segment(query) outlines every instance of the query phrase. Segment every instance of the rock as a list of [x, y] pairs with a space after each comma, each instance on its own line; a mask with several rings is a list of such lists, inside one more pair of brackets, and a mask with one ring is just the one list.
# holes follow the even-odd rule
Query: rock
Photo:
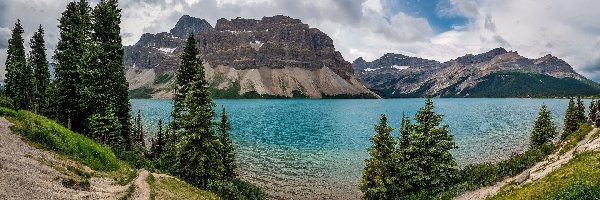
[[514, 182], [519, 185], [520, 184], [524, 183], [529, 177], [530, 176], [530, 172], [529, 170], [525, 170], [525, 171], [518, 175], [514, 178]]
[[187, 38], [190, 32], [196, 35], [203, 32], [210, 31], [214, 28], [206, 21], [206, 20], [193, 17], [191, 17], [188, 15], [183, 15], [178, 21], [174, 28], [170, 30], [170, 33], [174, 36], [181, 38]]
[[131, 89], [146, 87], [154, 89], [156, 96], [167, 98], [172, 93], [166, 92], [168, 85], [152, 80], [141, 81], [139, 77], [153, 77], [157, 80], [165, 74], [174, 74], [179, 64], [179, 59], [187, 34], [183, 37], [182, 32], [194, 31], [205, 66], [206, 76], [216, 90], [227, 90], [226, 94], [231, 94], [230, 89], [239, 90], [234, 92], [240, 95], [257, 92], [259, 97], [264, 95], [290, 97], [297, 95], [314, 98], [329, 97], [378, 97], [358, 81], [350, 63], [344, 60], [341, 54], [335, 50], [332, 39], [324, 33], [303, 23], [299, 20], [280, 15], [271, 17], [264, 17], [259, 20], [238, 18], [229, 20], [220, 18], [213, 29], [206, 21], [185, 15], [177, 23], [170, 33], [144, 34], [135, 45], [125, 47], [124, 63]]

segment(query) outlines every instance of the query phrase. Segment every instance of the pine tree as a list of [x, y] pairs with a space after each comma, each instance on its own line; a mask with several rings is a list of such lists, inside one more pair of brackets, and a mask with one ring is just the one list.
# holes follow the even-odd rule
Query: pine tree
[[9, 43], [7, 52], [6, 67], [7, 74], [6, 77], [6, 90], [7, 94], [12, 100], [14, 109], [18, 109], [31, 110], [32, 106], [33, 86], [33, 82], [32, 78], [33, 74], [30, 64], [27, 63], [25, 55], [24, 42], [22, 35], [24, 32], [19, 19], [13, 28], [11, 37], [8, 42]]
[[[185, 104], [185, 98], [189, 90], [190, 84], [198, 72], [198, 66], [202, 67], [202, 61], [197, 58], [199, 51], [197, 47], [197, 43], [194, 38], [193, 34], [190, 33], [186, 42], [183, 53], [180, 56], [180, 66], [177, 73], [175, 84], [175, 88], [173, 100], [173, 112], [172, 114], [174, 119], [172, 126], [175, 130], [179, 130], [180, 126], [181, 116], [187, 112], [187, 108]], [[200, 70], [204, 71], [203, 69]]]
[[586, 123], [585, 108], [584, 104], [581, 98], [581, 96], [577, 96], [576, 113], [577, 124], [579, 125], [580, 124]]
[[410, 124], [410, 120], [403, 112], [401, 125], [399, 131], [399, 137], [398, 148], [401, 149], [407, 147], [408, 143], [408, 136], [410, 129], [409, 130]]
[[78, 2], [70, 2], [59, 20], [60, 38], [53, 57], [56, 62], [55, 68], [56, 80], [56, 103], [59, 108], [55, 111], [59, 121], [65, 124], [68, 128], [77, 132], [84, 133], [85, 124], [90, 114], [85, 110], [93, 105], [86, 101], [94, 98], [83, 98], [93, 91], [89, 90], [82, 79], [89, 77], [84, 74], [90, 67], [92, 56], [91, 26], [92, 26], [89, 3], [85, 0], [81, 0]]
[[115, 115], [117, 116], [122, 127], [121, 132], [121, 137], [125, 139], [124, 144], [126, 149], [130, 149], [131, 145], [130, 121], [130, 117], [131, 106], [128, 97], [128, 84], [126, 79], [122, 62], [123, 56], [122, 40], [120, 32], [121, 15], [117, 0], [101, 0], [93, 11], [93, 39], [95, 43], [94, 54], [97, 69], [101, 72], [95, 82], [99, 82], [97, 91], [102, 94], [106, 94], [104, 101], [100, 102], [100, 107], [110, 104], [115, 105]]
[[221, 156], [223, 161], [224, 169], [223, 174], [223, 178], [229, 180], [234, 180], [237, 176], [235, 171], [236, 167], [234, 148], [230, 136], [228, 132], [231, 128], [226, 112], [224, 107], [222, 107], [221, 118], [218, 129], [219, 133], [219, 140], [223, 146], [223, 148], [221, 151]]
[[166, 142], [165, 138], [165, 134], [163, 130], [163, 123], [162, 119], [160, 119], [158, 125], [158, 130], [156, 142], [157, 143], [156, 150], [156, 157], [160, 157], [162, 153]]
[[90, 135], [99, 143], [111, 146], [112, 149], [116, 151], [123, 150], [124, 148], [123, 143], [123, 139], [120, 133], [121, 126], [118, 119], [114, 113], [114, 109], [112, 105], [109, 105], [104, 112], [100, 113], [93, 114], [88, 121], [88, 127], [90, 127]]
[[425, 106], [419, 109], [415, 117], [415, 123], [408, 126], [407, 136], [408, 142], [407, 147], [404, 148], [403, 155], [405, 160], [401, 163], [401, 167], [404, 171], [400, 186], [404, 186], [403, 189], [407, 194], [412, 194], [424, 191], [434, 192], [437, 190], [441, 190], [456, 177], [456, 163], [449, 150], [456, 148], [452, 135], [450, 135], [447, 125], [440, 125], [443, 116], [436, 114], [433, 110], [434, 107], [431, 99], [427, 98]]
[[573, 98], [570, 98], [570, 99], [564, 120], [564, 125], [563, 134], [561, 135], [561, 139], [565, 139], [569, 134], [577, 130], [578, 126], [577, 116], [576, 112], [577, 112]]
[[181, 128], [183, 129], [180, 134], [182, 138], [180, 149], [179, 161], [177, 165], [183, 178], [193, 184], [199, 187], [205, 187], [209, 180], [218, 180], [221, 176], [224, 168], [219, 150], [223, 148], [221, 144], [216, 136], [215, 131], [212, 127], [214, 123], [212, 120], [215, 115], [213, 108], [214, 106], [208, 90], [208, 82], [205, 80], [203, 70], [198, 67], [198, 71], [189, 88], [188, 94], [185, 99], [185, 103], [188, 113], [183, 115], [183, 119]]
[[31, 51], [30, 52], [30, 62], [33, 68], [33, 74], [34, 72], [33, 80], [34, 84], [33, 91], [33, 111], [37, 113], [43, 113], [45, 114], [49, 106], [49, 102], [47, 96], [48, 88], [50, 84], [50, 75], [47, 58], [46, 57], [46, 52], [44, 36], [44, 30], [40, 24], [37, 32], [35, 32], [30, 42]]
[[394, 180], [394, 176], [395, 164], [393, 158], [394, 148], [395, 142], [391, 135], [393, 129], [387, 125], [387, 119], [385, 115], [381, 115], [379, 124], [375, 128], [376, 134], [371, 139], [372, 145], [368, 150], [371, 157], [365, 161], [365, 167], [362, 174], [362, 181], [360, 185], [360, 190], [362, 191], [364, 199], [394, 199], [394, 191], [392, 191]]
[[535, 122], [533, 130], [530, 139], [530, 148], [536, 148], [546, 144], [549, 144], [558, 134], [554, 125], [551, 121], [550, 111], [548, 111], [546, 105], [542, 105], [541, 109]]

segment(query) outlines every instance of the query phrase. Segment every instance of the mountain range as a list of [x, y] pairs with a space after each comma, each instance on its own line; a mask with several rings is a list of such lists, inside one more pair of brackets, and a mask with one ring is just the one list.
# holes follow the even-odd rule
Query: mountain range
[[498, 48], [476, 55], [469, 54], [444, 62], [390, 53], [368, 63], [361, 57], [350, 63], [344, 60], [340, 52], [336, 51], [331, 38], [321, 31], [293, 18], [281, 15], [257, 19], [219, 19], [214, 28], [206, 20], [184, 15], [169, 32], [143, 34], [136, 44], [124, 47], [124, 64], [132, 98], [172, 98], [172, 87], [185, 40], [191, 32], [195, 36], [213, 96], [218, 98], [401, 98], [430, 96], [435, 97], [556, 97], [600, 94], [600, 85], [579, 74], [566, 62], [552, 55], [535, 59], [525, 58], [514, 51]]
[[385, 98], [398, 98], [431, 96], [436, 97], [553, 97], [583, 95], [595, 95], [600, 94], [600, 85], [579, 74], [566, 62], [549, 54], [540, 58], [534, 59], [525, 58], [514, 51], [508, 51], [503, 48], [497, 48], [478, 55], [469, 54], [446, 62], [442, 62], [397, 54], [389, 53], [369, 63], [361, 57], [352, 62], [355, 73], [366, 86]]
[[124, 64], [130, 89], [130, 96], [137, 98], [171, 98], [175, 73], [179, 65], [179, 56], [182, 52], [184, 42], [190, 32], [194, 33], [204, 64], [206, 76], [210, 83], [213, 96], [217, 98], [287, 98], [298, 97], [321, 98], [378, 98], [378, 95], [367, 89], [354, 74], [351, 63], [345, 61], [340, 53], [335, 50], [332, 39], [316, 28], [311, 28], [299, 20], [284, 16], [264, 17], [260, 20], [239, 18], [228, 20], [219, 18], [214, 28], [206, 20], [183, 15], [171, 31], [154, 34], [144, 33], [135, 45], [124, 47]]

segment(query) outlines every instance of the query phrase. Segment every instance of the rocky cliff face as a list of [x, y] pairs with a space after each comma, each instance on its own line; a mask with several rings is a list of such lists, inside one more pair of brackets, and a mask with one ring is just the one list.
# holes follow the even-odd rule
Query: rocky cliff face
[[[502, 48], [497, 48], [488, 52], [476, 55], [469, 54], [444, 63], [414, 57], [410, 57], [399, 54], [386, 54], [380, 58], [371, 62], [367, 62], [360, 58], [352, 62], [355, 73], [366, 86], [376, 91], [385, 97], [422, 97], [428, 95], [442, 97], [513, 97], [546, 96], [578, 94], [587, 94], [600, 92], [600, 86], [575, 72], [569, 64], [559, 58], [549, 55], [536, 59], [530, 59], [520, 56], [517, 52], [507, 51]], [[484, 96], [481, 88], [487, 88]], [[499, 94], [489, 94], [490, 90]], [[523, 91], [519, 94], [515, 91]], [[518, 90], [516, 86], [523, 90]], [[542, 95], [539, 91], [543, 91]], [[541, 81], [546, 80], [550, 82]]]
[[345, 61], [339, 52], [335, 50], [332, 40], [324, 33], [303, 23], [299, 20], [284, 16], [265, 17], [260, 20], [238, 18], [229, 20], [220, 18], [213, 29], [205, 20], [186, 16], [182, 17], [170, 33], [144, 34], [135, 45], [125, 47], [125, 56], [124, 61], [131, 90], [140, 90], [151, 91], [154, 98], [169, 98], [171, 94], [169, 87], [179, 64], [179, 58], [188, 32], [194, 32], [205, 65], [206, 77], [212, 85], [214, 96], [231, 98], [244, 97], [254, 98], [269, 97], [308, 97], [313, 98], [336, 97], [378, 97], [358, 81], [349, 62]]

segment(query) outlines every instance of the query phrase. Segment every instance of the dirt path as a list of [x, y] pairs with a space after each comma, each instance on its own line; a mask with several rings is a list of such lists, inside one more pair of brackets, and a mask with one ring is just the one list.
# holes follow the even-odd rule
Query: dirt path
[[113, 181], [106, 178], [98, 178], [94, 177], [90, 180], [91, 186], [89, 190], [79, 190], [68, 188], [62, 185], [62, 181], [69, 177], [47, 164], [51, 163], [56, 167], [63, 168], [74, 165], [68, 161], [57, 159], [52, 153], [32, 147], [22, 141], [19, 135], [13, 134], [9, 128], [12, 124], [4, 118], [0, 116], [0, 199], [12, 200], [13, 199], [118, 199], [124, 194], [128, 186], [122, 186], [116, 185]]
[[542, 178], [553, 171], [559, 168], [563, 164], [567, 163], [571, 159], [577, 154], [581, 152], [592, 150], [600, 148], [600, 137], [592, 141], [589, 141], [591, 136], [599, 129], [595, 128], [587, 134], [585, 138], [577, 143], [577, 146], [561, 155], [558, 151], [547, 158], [543, 161], [536, 163], [535, 165], [516, 176], [498, 182], [492, 186], [484, 187], [474, 191], [469, 191], [453, 199], [458, 200], [465, 200], [484, 199], [488, 196], [494, 196], [506, 183], [515, 182], [518, 184], [524, 184], [533, 182]]
[[150, 198], [150, 190], [149, 185], [147, 182], [147, 178], [149, 174], [147, 170], [143, 169], [141, 169], [138, 174], [138, 175], [134, 181], [134, 183], [136, 187], [133, 197], [134, 200], [149, 200]]

